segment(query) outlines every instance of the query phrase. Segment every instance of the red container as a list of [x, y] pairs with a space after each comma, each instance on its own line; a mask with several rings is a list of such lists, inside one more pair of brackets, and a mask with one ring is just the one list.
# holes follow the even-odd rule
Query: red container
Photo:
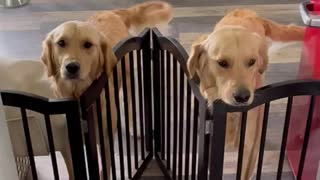
[[[314, 1], [302, 3], [300, 6], [300, 10], [301, 16], [306, 26], [306, 30], [304, 40], [299, 70], [298, 75], [298, 79], [320, 79], [320, 0], [314, 0]], [[307, 116], [309, 108], [310, 97], [295, 97], [293, 101], [292, 113], [291, 115], [287, 145], [286, 152], [290, 165], [295, 176], [297, 176], [299, 164], [304, 137]], [[320, 99], [318, 96], [316, 99], [309, 140], [302, 176], [301, 180], [313, 180], [320, 179]]]

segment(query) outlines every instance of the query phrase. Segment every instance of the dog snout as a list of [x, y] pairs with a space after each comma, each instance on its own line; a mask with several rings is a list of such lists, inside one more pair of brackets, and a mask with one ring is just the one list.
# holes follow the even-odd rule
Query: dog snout
[[72, 74], [73, 75], [77, 74], [79, 72], [80, 68], [80, 64], [77, 62], [70, 62], [72, 63], [68, 63], [65, 67], [68, 73]]
[[251, 94], [249, 90], [245, 88], [239, 88], [233, 95], [236, 102], [239, 103], [247, 103], [249, 101]]
[[75, 79], [79, 77], [80, 71], [80, 64], [78, 62], [74, 61], [66, 63], [65, 62], [64, 69], [64, 77], [68, 79]]

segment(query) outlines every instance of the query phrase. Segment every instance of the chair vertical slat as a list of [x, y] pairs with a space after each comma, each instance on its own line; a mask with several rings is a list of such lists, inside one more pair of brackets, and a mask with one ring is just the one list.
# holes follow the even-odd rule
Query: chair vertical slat
[[114, 96], [111, 94], [110, 95], [109, 82], [108, 80], [105, 84], [105, 90], [106, 108], [106, 118], [108, 133], [109, 144], [110, 150], [110, 159], [111, 163], [112, 179], [115, 180], [117, 179], [116, 171], [115, 158], [115, 154], [114, 143], [112, 126], [111, 105], [110, 96]]
[[152, 67], [151, 61], [152, 59], [152, 53], [151, 49], [150, 40], [151, 33], [150, 30], [146, 37], [149, 37], [144, 40], [144, 41], [142, 49], [143, 49], [143, 73], [144, 93], [145, 123], [146, 143], [146, 150], [151, 153], [153, 154], [154, 147], [153, 146], [153, 124], [153, 109], [152, 84], [152, 79], [151, 81], [152, 71], [151, 73]]
[[285, 117], [285, 121], [283, 131], [281, 147], [279, 160], [277, 174], [277, 180], [281, 180], [283, 165], [285, 156], [285, 152], [287, 141], [288, 131], [290, 122], [292, 106], [292, 102], [293, 98], [291, 97], [289, 97], [287, 103], [286, 113]]
[[131, 161], [131, 148], [130, 137], [129, 124], [129, 120], [128, 101], [128, 90], [127, 86], [126, 69], [126, 62], [124, 57], [121, 61], [121, 65], [122, 83], [123, 89], [124, 103], [125, 121], [126, 140], [126, 144], [127, 150], [126, 148], [127, 156], [127, 166], [128, 176], [130, 180], [132, 178]]
[[297, 175], [297, 179], [300, 180], [302, 177], [304, 167], [305, 159], [307, 151], [307, 149], [309, 141], [310, 132], [312, 121], [314, 109], [315, 101], [315, 96], [311, 96], [309, 110], [307, 118], [306, 126], [305, 131], [303, 143], [301, 154], [300, 156], [299, 167]]
[[166, 67], [167, 77], [166, 76], [167, 83], [167, 91], [166, 89], [167, 95], [167, 108], [166, 113], [167, 111], [167, 124], [166, 122], [167, 128], [166, 127], [167, 132], [167, 143], [166, 141], [167, 147], [167, 168], [170, 169], [171, 167], [171, 61], [172, 63], [171, 59], [170, 54], [167, 50], [166, 53]]
[[188, 83], [187, 84], [187, 99], [186, 106], [187, 104], [186, 111], [186, 134], [185, 145], [186, 143], [185, 152], [185, 180], [188, 180], [189, 178], [189, 171], [190, 165], [189, 167], [190, 161], [189, 163], [190, 149], [190, 144], [191, 140], [190, 139], [191, 127], [190, 121], [191, 117], [191, 89]]
[[83, 113], [82, 111], [83, 118], [87, 121], [88, 127], [88, 133], [85, 133], [85, 142], [86, 146], [87, 158], [89, 174], [90, 179], [94, 180], [95, 179], [99, 179], [99, 172], [98, 155], [96, 138], [96, 134], [95, 130], [96, 126], [94, 119], [94, 115], [93, 106], [91, 106], [87, 109], [82, 108]]
[[141, 159], [144, 160], [145, 160], [145, 148], [144, 131], [144, 109], [143, 92], [142, 81], [143, 83], [142, 74], [142, 62], [141, 55], [142, 51], [140, 50], [138, 50], [137, 53], [137, 65], [138, 83], [139, 101], [139, 114], [140, 124], [139, 122], [140, 128], [140, 132], [141, 140], [140, 138], [141, 144]]
[[261, 179], [262, 168], [263, 162], [264, 151], [266, 136], [268, 121], [268, 117], [269, 113], [270, 103], [268, 102], [269, 103], [265, 103], [263, 119], [262, 131], [261, 133], [260, 148], [259, 152], [258, 161], [257, 172], [256, 179]]
[[96, 98], [96, 111], [97, 115], [98, 129], [100, 144], [101, 161], [102, 167], [103, 178], [106, 180], [108, 179], [108, 173], [106, 161], [105, 146], [106, 148], [105, 140], [104, 131], [107, 129], [103, 129], [102, 115], [101, 100], [99, 97], [97, 100]]
[[161, 81], [160, 90], [161, 88], [160, 93], [161, 101], [160, 99], [161, 109], [160, 114], [161, 118], [160, 121], [161, 119], [161, 156], [162, 160], [165, 160], [165, 124], [165, 89], [165, 85], [164, 72], [165, 74], [164, 65], [165, 61], [164, 60], [164, 52], [162, 49], [160, 52], [160, 73], [161, 77], [160, 78]]
[[[208, 105], [207, 107], [207, 102], [203, 101], [199, 102], [199, 127], [197, 130], [199, 131], [199, 135], [198, 152], [197, 151], [198, 159], [198, 164], [197, 162], [198, 168], [198, 180], [207, 180], [208, 178], [208, 168], [209, 164], [208, 164], [211, 160], [212, 151], [214, 144], [213, 146], [212, 140], [214, 139], [214, 135], [212, 131], [213, 130], [209, 131], [212, 126], [212, 122], [208, 121], [206, 116]], [[206, 142], [209, 138], [211, 142]], [[210, 138], [207, 136], [210, 135]]]
[[180, 87], [179, 96], [180, 100], [179, 111], [179, 143], [178, 160], [178, 180], [182, 180], [182, 176], [183, 162], [183, 145], [184, 137], [183, 139], [184, 125], [184, 104], [184, 91], [185, 87], [184, 86], [184, 82], [185, 78], [184, 77], [184, 73], [182, 68], [180, 65]]
[[27, 116], [26, 109], [22, 108], [20, 108], [21, 113], [22, 117], [22, 121], [24, 130], [25, 138], [28, 152], [29, 160], [30, 158], [30, 163], [32, 174], [32, 176], [34, 180], [38, 180], [37, 172], [35, 163], [33, 150], [32, 145], [31, 139], [29, 126]]
[[177, 84], [178, 79], [177, 72], [177, 61], [174, 57], [173, 59], [173, 98], [173, 157], [172, 162], [173, 160], [172, 167], [172, 175], [173, 179], [176, 179], [177, 156], [177, 146], [178, 136], [177, 138], [178, 132], [178, 102], [177, 98], [178, 94]]
[[[225, 110], [224, 105], [222, 101], [218, 101], [220, 102], [215, 103], [213, 110], [214, 118], [214, 125], [212, 130], [211, 131], [212, 135], [210, 149], [211, 147], [210, 154], [210, 180], [218, 179], [222, 179], [223, 175], [224, 154], [225, 143], [225, 139], [226, 123], [227, 113]], [[201, 172], [204, 173], [208, 173], [206, 172]]]
[[87, 172], [85, 160], [85, 155], [83, 145], [84, 143], [82, 137], [83, 133], [82, 133], [80, 116], [79, 105], [77, 101], [74, 101], [70, 103], [68, 111], [66, 114], [67, 127], [68, 131], [68, 136], [70, 147], [72, 159], [72, 166], [77, 168], [73, 168], [74, 175], [74, 179], [80, 179], [87, 180]]
[[53, 136], [51, 123], [50, 118], [51, 117], [47, 114], [44, 115], [45, 119], [45, 122], [48, 138], [50, 153], [51, 159], [53, 170], [53, 172], [55, 180], [60, 180], [59, 175], [57, 163], [55, 149]]
[[197, 143], [198, 135], [198, 123], [199, 107], [199, 103], [195, 96], [194, 98], [194, 109], [193, 124], [192, 141], [192, 161], [191, 168], [191, 180], [196, 180], [196, 176], [197, 160], [197, 147], [198, 141]]
[[243, 154], [244, 148], [245, 136], [247, 120], [247, 112], [243, 112], [242, 115], [241, 121], [240, 138], [239, 148], [238, 155], [237, 170], [236, 179], [239, 180], [241, 179], [242, 164], [243, 160]]
[[161, 150], [161, 113], [161, 107], [160, 100], [161, 102], [160, 91], [160, 86], [161, 88], [160, 81], [161, 83], [160, 74], [160, 52], [159, 47], [156, 46], [158, 45], [154, 45], [153, 58], [152, 64], [153, 66], [153, 78], [152, 82], [153, 86], [153, 95], [154, 101], [153, 105], [154, 111], [154, 126], [159, 128], [154, 128], [154, 143], [155, 153], [159, 153]]
[[[204, 162], [203, 160], [204, 164], [204, 169], [208, 170], [209, 161], [209, 157], [210, 143], [210, 134], [205, 134], [204, 141]], [[208, 173], [207, 173], [202, 177], [204, 177], [203, 180], [207, 180], [208, 178]]]
[[[120, 107], [119, 96], [118, 79], [118, 70], [117, 72], [118, 67], [115, 67], [113, 71], [114, 92], [115, 101], [117, 112], [117, 122], [118, 140], [119, 153], [120, 165], [120, 175], [121, 180], [123, 180], [125, 179], [124, 170], [124, 156], [123, 147], [122, 134], [121, 117]], [[123, 59], [122, 60], [123, 62]]]
[[[134, 61], [133, 52], [130, 52], [129, 54], [130, 72], [130, 79], [131, 89], [132, 107], [132, 114], [133, 120], [132, 118], [133, 123], [133, 127], [134, 143], [134, 161], [135, 169], [139, 168], [138, 167], [138, 153], [137, 130], [136, 109], [135, 84], [134, 67]], [[138, 53], [137, 50], [136, 52]]]

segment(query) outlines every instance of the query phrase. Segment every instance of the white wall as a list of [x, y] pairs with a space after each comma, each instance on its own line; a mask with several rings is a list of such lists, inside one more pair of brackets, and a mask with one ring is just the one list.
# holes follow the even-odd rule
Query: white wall
[[8, 127], [5, 119], [2, 102], [1, 97], [0, 100], [0, 175], [1, 179], [12, 180], [18, 180], [18, 176], [17, 172], [11, 144], [9, 134]]

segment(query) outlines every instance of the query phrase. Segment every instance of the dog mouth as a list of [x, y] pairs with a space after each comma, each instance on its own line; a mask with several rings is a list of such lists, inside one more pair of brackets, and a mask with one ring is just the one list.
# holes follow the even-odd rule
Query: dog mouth
[[79, 77], [79, 73], [73, 74], [74, 73], [64, 72], [64, 79], [67, 80], [78, 80], [80, 76]]
[[243, 106], [247, 106], [251, 104], [250, 102], [238, 103], [240, 102], [232, 102], [234, 103], [229, 104], [231, 103], [226, 103], [233, 106], [239, 106], [239, 107]]

